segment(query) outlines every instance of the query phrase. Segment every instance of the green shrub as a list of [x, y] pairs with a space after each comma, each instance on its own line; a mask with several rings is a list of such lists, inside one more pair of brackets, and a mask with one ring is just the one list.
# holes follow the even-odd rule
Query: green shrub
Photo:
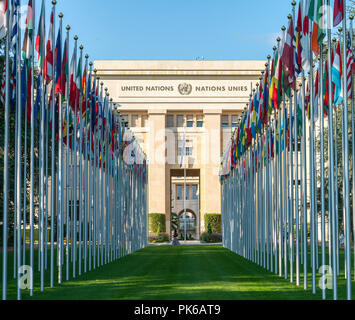
[[204, 218], [205, 222], [205, 227], [206, 225], [208, 229], [208, 225], [210, 225], [211, 231], [211, 233], [216, 233], [221, 234], [222, 232], [222, 218], [221, 214], [205, 214]]
[[222, 235], [218, 233], [216, 233], [208, 234], [207, 232], [203, 232], [200, 237], [200, 241], [204, 243], [218, 243], [222, 242]]
[[[150, 213], [149, 216], [149, 232], [151, 233], [155, 233], [166, 232], [166, 223], [165, 214], [155, 213]], [[159, 224], [160, 226], [160, 231], [159, 228]]]
[[148, 238], [149, 242], [155, 243], [157, 242], [159, 243], [164, 242], [168, 242], [170, 241], [169, 236], [167, 233], [161, 233], [157, 234], [150, 234]]

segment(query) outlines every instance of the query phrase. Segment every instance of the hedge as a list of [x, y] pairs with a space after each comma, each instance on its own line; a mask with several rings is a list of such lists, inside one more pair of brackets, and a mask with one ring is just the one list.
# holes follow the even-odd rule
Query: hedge
[[210, 223], [212, 232], [213, 233], [221, 234], [222, 232], [222, 215], [220, 214], [205, 214], [204, 219], [205, 222], [204, 223], [206, 232], [207, 232], [207, 228], [209, 223]]
[[158, 231], [158, 226], [160, 222], [160, 232], [162, 233], [166, 232], [166, 219], [165, 214], [157, 213], [150, 213], [149, 216], [149, 232], [152, 233], [157, 233]]

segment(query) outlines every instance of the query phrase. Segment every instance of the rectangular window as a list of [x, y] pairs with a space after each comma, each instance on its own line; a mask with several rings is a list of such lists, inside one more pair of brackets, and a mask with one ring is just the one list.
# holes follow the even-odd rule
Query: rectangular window
[[203, 126], [203, 115], [197, 115], [196, 118], [196, 125], [198, 128], [202, 128]]
[[197, 185], [192, 185], [192, 200], [197, 200]]
[[190, 186], [188, 185], [186, 185], [186, 193], [185, 191], [186, 200], [190, 200]]
[[176, 199], [178, 200], [182, 200], [182, 185], [177, 185], [176, 191], [177, 189], [177, 194]]
[[174, 127], [174, 115], [167, 115], [167, 127], [170, 128]]
[[184, 125], [184, 116], [182, 115], [177, 115], [177, 127], [183, 127]]
[[237, 115], [232, 115], [232, 127], [235, 127], [233, 128], [237, 127], [238, 117]]
[[141, 122], [142, 120], [142, 122], [141, 126], [145, 128], [148, 127], [148, 115], [142, 115]]
[[187, 127], [191, 127], [189, 128], [193, 127], [194, 123], [193, 119], [193, 115], [187, 115]]
[[221, 120], [221, 125], [224, 129], [225, 128], [229, 127], [229, 116], [227, 115], [222, 115]]
[[138, 115], [132, 115], [131, 118], [131, 125], [132, 129], [134, 127], [138, 127]]

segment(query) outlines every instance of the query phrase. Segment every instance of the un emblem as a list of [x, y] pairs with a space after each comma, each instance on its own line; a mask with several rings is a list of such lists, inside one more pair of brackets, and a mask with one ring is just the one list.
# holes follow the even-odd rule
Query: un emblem
[[192, 86], [191, 84], [183, 83], [178, 86], [178, 90], [181, 95], [190, 95], [192, 91]]

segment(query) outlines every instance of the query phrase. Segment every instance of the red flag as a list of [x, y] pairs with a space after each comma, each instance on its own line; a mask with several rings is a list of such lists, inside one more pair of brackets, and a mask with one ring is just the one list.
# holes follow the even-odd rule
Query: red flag
[[294, 36], [294, 32], [293, 21], [291, 17], [287, 32], [286, 41], [284, 45], [283, 52], [282, 51], [281, 61], [283, 62], [284, 66], [286, 66], [288, 71], [288, 75], [289, 79], [288, 80], [290, 84], [294, 83], [295, 74], [294, 55], [294, 49], [292, 44]]
[[333, 23], [333, 27], [335, 27], [341, 23], [344, 17], [344, 0], [335, 0], [334, 3], [334, 10]]

